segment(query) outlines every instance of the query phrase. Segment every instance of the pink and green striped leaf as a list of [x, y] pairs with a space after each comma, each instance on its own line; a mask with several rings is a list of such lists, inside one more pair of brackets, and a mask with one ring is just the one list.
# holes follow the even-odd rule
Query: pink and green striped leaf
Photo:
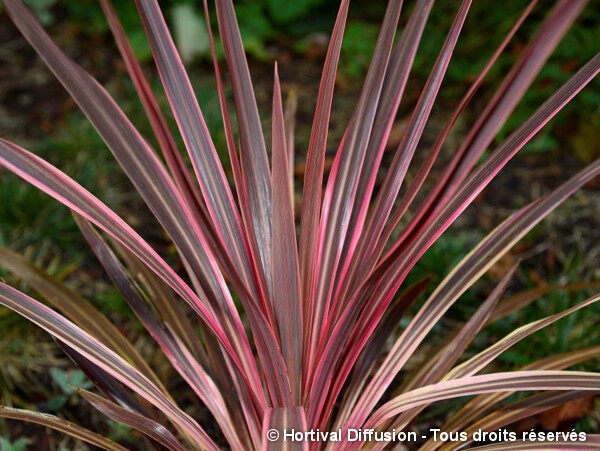
[[22, 281], [30, 286], [41, 295], [43, 299], [49, 303], [76, 324], [127, 360], [165, 392], [166, 390], [159, 379], [136, 349], [117, 327], [112, 324], [105, 315], [104, 315], [89, 302], [63, 283], [53, 278], [22, 256], [6, 248], [0, 248], [0, 267], [10, 271]]
[[211, 450], [218, 449], [212, 440], [198, 423], [181, 409], [145, 376], [130, 365], [122, 358], [76, 325], [44, 305], [24, 294], [5, 284], [0, 283], [0, 304], [18, 313], [41, 327], [66, 345], [71, 347], [79, 353], [141, 396], [164, 413], [172, 423], [176, 424], [188, 433], [191, 438], [201, 445]]
[[[106, 232], [123, 245], [139, 258], [180, 295], [203, 320], [214, 334], [230, 357], [247, 384], [252, 387], [250, 380], [258, 378], [257, 371], [241, 370], [242, 365], [223, 328], [215, 316], [210, 306], [206, 305], [172, 268], [128, 225], [110, 209], [89, 192], [56, 168], [22, 148], [0, 138], [0, 164], [6, 167], [35, 186], [53, 197]], [[258, 401], [263, 391], [256, 389], [254, 395]], [[235, 339], [235, 335], [229, 335]]]
[[0, 418], [22, 421], [41, 425], [61, 432], [102, 449], [109, 451], [125, 451], [128, 449], [106, 437], [82, 427], [82, 426], [49, 414], [19, 409], [0, 405]]
[[183, 343], [181, 339], [174, 334], [167, 323], [161, 323], [146, 304], [130, 280], [121, 264], [106, 243], [87, 221], [80, 217], [76, 217], [79, 227], [90, 246], [115, 285], [121, 292], [133, 311], [161, 348], [173, 366], [212, 413], [228, 441], [233, 446], [242, 446], [235, 430], [225, 403], [215, 383], [205, 369], [201, 367]]
[[301, 432], [308, 431], [304, 409], [301, 407], [269, 408], [264, 418], [263, 425], [263, 451], [309, 451], [309, 442], [305, 440], [294, 441], [284, 435], [289, 434], [294, 431]]
[[272, 204], [273, 208], [272, 229], [271, 260], [273, 264], [271, 279], [273, 283], [272, 291], [274, 311], [279, 333], [279, 340], [287, 367], [294, 402], [300, 405], [302, 382], [302, 348], [303, 342], [302, 299], [294, 217], [288, 158], [289, 154], [287, 147], [281, 89], [276, 65], [273, 98], [272, 129]]
[[187, 450], [179, 442], [171, 432], [162, 425], [151, 419], [122, 407], [102, 397], [85, 390], [80, 389], [76, 392], [102, 413], [113, 420], [131, 427], [141, 432], [171, 450], [182, 451]]
[[398, 339], [388, 357], [366, 389], [356, 411], [358, 416], [354, 420], [364, 419], [362, 412], [370, 411], [367, 405], [373, 407], [395, 376], [438, 320], [457, 299], [463, 293], [512, 246], [555, 208], [579, 188], [600, 173], [600, 159], [596, 164], [592, 164], [553, 192], [525, 207], [506, 220], [491, 233], [468, 255], [459, 263], [439, 286], [412, 321], [409, 326]]
[[386, 420], [408, 409], [442, 400], [446, 400], [459, 397], [485, 393], [542, 390], [554, 390], [558, 391], [571, 390], [597, 391], [600, 383], [600, 375], [593, 373], [569, 371], [515, 371], [517, 372], [496, 373], [455, 379], [419, 388], [396, 397], [386, 403], [374, 412], [366, 423], [367, 428], [376, 427]]
[[254, 91], [232, 0], [223, 0], [215, 3], [220, 35], [233, 89], [237, 115], [238, 131], [240, 142], [240, 160], [243, 180], [244, 194], [248, 197], [241, 203], [242, 214], [254, 264], [261, 286], [264, 303], [264, 307], [269, 309], [266, 313], [269, 318], [272, 314], [270, 268], [272, 267], [271, 258], [271, 178], [266, 147]]
[[[508, 397], [510, 393], [502, 392], [477, 396], [464, 405], [461, 409], [449, 418], [443, 426], [444, 430], [458, 430], [463, 429], [481, 417], [495, 405]], [[575, 365], [596, 359], [600, 356], [600, 346], [595, 346], [581, 350], [572, 351], [550, 357], [533, 363], [520, 369], [522, 370], [560, 370], [571, 367]]]

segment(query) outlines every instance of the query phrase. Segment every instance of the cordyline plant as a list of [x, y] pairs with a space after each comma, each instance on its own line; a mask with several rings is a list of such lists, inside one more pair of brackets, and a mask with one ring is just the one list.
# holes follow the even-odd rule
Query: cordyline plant
[[[586, 4], [585, 0], [558, 0], [522, 53], [434, 183], [424, 184], [452, 129], [493, 65], [537, 3], [528, 4], [453, 112], [403, 192], [399, 195], [472, 2], [463, 0], [379, 188], [373, 186], [433, 0], [418, 0], [405, 27], [397, 33], [402, 1], [390, 0], [361, 95], [344, 132], [323, 190], [325, 156], [336, 73], [349, 2], [342, 0], [324, 63], [306, 157], [300, 223], [297, 237], [291, 165], [294, 155], [293, 118], [285, 114], [276, 66], [274, 79], [271, 142], [266, 144], [232, 1], [216, 0], [219, 33], [233, 90], [237, 128], [233, 128], [205, 1], [204, 5], [233, 181], [231, 187], [156, 0], [136, 1], [166, 94], [188, 154], [181, 153], [108, 0], [100, 1], [153, 129], [161, 154], [149, 146], [104, 88], [55, 45], [20, 0], [3, 0], [7, 13], [89, 118], [172, 241], [186, 270], [179, 275], [134, 229], [96, 197], [58, 169], [16, 144], [0, 139], [0, 164], [69, 207], [88, 242], [118, 289], [174, 367], [213, 417], [222, 435], [213, 436], [180, 406], [131, 343], [89, 303], [8, 249], [1, 252], [1, 265], [31, 285], [55, 310], [6, 284], [0, 284], [0, 303], [48, 330], [67, 355], [89, 376], [101, 394], [80, 390], [81, 396], [108, 417], [137, 429], [158, 449], [216, 449], [225, 442], [233, 449], [285, 448], [284, 430], [341, 432], [291, 444], [306, 449], [372, 446], [379, 449], [403, 437], [425, 407], [434, 402], [469, 395], [479, 395], [446, 421], [442, 431], [492, 431], [561, 403], [600, 391], [600, 374], [564, 370], [598, 356], [600, 346], [551, 357], [513, 372], [479, 374], [499, 354], [528, 335], [600, 299], [597, 295], [561, 313], [524, 325], [484, 351], [462, 361], [461, 356], [478, 332], [487, 324], [535, 300], [551, 288], [536, 289], [500, 300], [517, 266], [510, 270], [467, 322], [445, 341], [446, 345], [396, 384], [398, 375], [442, 316], [511, 246], [579, 188], [600, 173], [599, 159], [562, 185], [520, 209], [487, 235], [439, 284], [399, 334], [396, 327], [429, 281], [407, 286], [404, 280], [426, 250], [437, 240], [527, 142], [599, 73], [600, 54], [588, 62], [495, 149], [489, 149], [500, 127], [523, 96], [558, 43]], [[0, 406], [0, 416], [43, 424], [107, 449], [124, 449], [110, 439], [56, 417]], [[589, 435], [584, 443], [579, 437], [563, 436], [542, 447], [599, 447], [600, 437]], [[360, 428], [396, 432], [367, 444], [369, 437], [346, 434]], [[541, 391], [505, 407], [497, 406], [515, 391]], [[515, 442], [493, 445], [488, 449], [522, 449], [532, 443]], [[423, 449], [451, 448], [457, 445], [429, 440]], [[195, 312], [191, 320], [185, 304]], [[424, 186], [429, 189], [414, 202]], [[487, 149], [490, 155], [478, 164]]]

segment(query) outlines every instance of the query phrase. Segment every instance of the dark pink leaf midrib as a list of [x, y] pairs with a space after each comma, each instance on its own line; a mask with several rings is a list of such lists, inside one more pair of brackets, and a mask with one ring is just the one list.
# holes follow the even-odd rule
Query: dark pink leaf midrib
[[[444, 44], [444, 49], [440, 55], [436, 64], [436, 69], [433, 73], [428, 81], [429, 90], [425, 91], [422, 96], [411, 120], [413, 127], [413, 133], [407, 133], [400, 146], [404, 145], [410, 154], [414, 151], [422, 130], [440, 85], [442, 76], [449, 61], [450, 56], [459, 34], [467, 14], [470, 4], [470, 0], [464, 0], [453, 24], [451, 33]], [[399, 168], [406, 168], [410, 158], [402, 158], [403, 154], [399, 152], [396, 156], [393, 161], [389, 177], [386, 181], [390, 186], [390, 190], [394, 189], [393, 185], [399, 188], [398, 184], [399, 180], [393, 180], [391, 173], [398, 177], [398, 174], [394, 174], [394, 165], [399, 165]], [[382, 230], [370, 230], [369, 227], [377, 226], [377, 222], [370, 222], [364, 236], [368, 239], [373, 235], [377, 236]], [[380, 205], [381, 199], [386, 200], [384, 197], [386, 189], [385, 184], [378, 197], [378, 201], [374, 209], [374, 215], [380, 213], [378, 208], [384, 208]], [[390, 202], [391, 196], [389, 194], [388, 205], [379, 218], [385, 220], [394, 202]], [[330, 328], [325, 332], [328, 339], [333, 333], [335, 324], [332, 320], [331, 324], [326, 325]], [[309, 421], [313, 421], [314, 417], [312, 411], [309, 411]], [[358, 311], [354, 307], [346, 311]], [[377, 309], [382, 312], [383, 308]], [[321, 397], [320, 401], [322, 404], [323, 400]], [[342, 375], [345, 378], [347, 374]], [[403, 179], [403, 175], [399, 178]]]
[[161, 348], [171, 363], [205, 404], [213, 415], [221, 428], [229, 443], [239, 445], [239, 437], [230, 429], [231, 420], [220, 394], [211, 378], [186, 348], [179, 338], [166, 328], [153, 314], [151, 310], [131, 283], [123, 267], [101, 236], [88, 222], [79, 217], [77, 221], [81, 231], [113, 282], [121, 292], [133, 311]]
[[419, 1], [413, 11], [399, 41], [393, 50], [381, 97], [381, 103], [378, 108], [373, 131], [369, 141], [357, 189], [358, 208], [353, 209], [347, 234], [353, 239], [345, 241], [342, 260], [343, 265], [336, 281], [336, 293], [335, 297], [341, 300], [336, 306], [334, 313], [334, 319], [338, 318], [348, 293], [359, 278], [354, 277], [359, 268], [365, 268], [364, 259], [364, 254], [368, 247], [364, 245], [367, 234], [363, 232], [364, 222], [370, 205], [372, 192], [374, 188], [377, 173], [390, 132], [403, 94], [422, 33], [434, 0]]
[[270, 291], [264, 295], [270, 295], [271, 285], [270, 281], [271, 255], [270, 245], [271, 233], [271, 180], [266, 147], [250, 74], [231, 0], [216, 1], [217, 17], [226, 60], [231, 78], [236, 106], [240, 141], [241, 165], [244, 182], [245, 194], [248, 198], [248, 203], [244, 202], [249, 208], [241, 208], [255, 262], [255, 270], [259, 270], [259, 274], [265, 282], [263, 287]]
[[[246, 374], [241, 363], [228, 339], [222, 326], [215, 318], [212, 309], [201, 302], [194, 292], [190, 288], [135, 231], [128, 226], [124, 221], [92, 195], [71, 179], [41, 159], [12, 144], [0, 139], [0, 162], [28, 182], [49, 194], [67, 206], [97, 225], [112, 236], [148, 265], [153, 271], [173, 288], [194, 310], [206, 323], [230, 356], [234, 364], [242, 376]], [[243, 377], [244, 381], [248, 384], [248, 379]], [[256, 392], [257, 396], [262, 392]]]
[[233, 345], [239, 348], [239, 357], [257, 382], [257, 371], [252, 369], [254, 363], [251, 351], [235, 309], [226, 285], [214, 259], [207, 249], [203, 235], [192, 219], [190, 212], [182, 201], [161, 163], [126, 117], [102, 87], [90, 76], [62, 54], [31, 15], [18, 1], [10, 0], [5, 3], [17, 25], [76, 100], [112, 150], [124, 169], [128, 172], [141, 195], [146, 199], [148, 205], [170, 234], [188, 262], [193, 267], [197, 277], [205, 277], [203, 288], [209, 291], [208, 301], [228, 305], [227, 315], [219, 317], [228, 328], [232, 322], [238, 330], [235, 336], [228, 335]]
[[[158, 68], [173, 111], [181, 131], [211, 216], [217, 227], [216, 231], [237, 268], [238, 271], [245, 275], [245, 283], [249, 283], [249, 264], [245, 257], [245, 245], [241, 231], [240, 221], [227, 180], [211, 139], [205, 122], [196, 100], [192, 87], [174, 46], [166, 30], [166, 26], [158, 13], [158, 7], [155, 2], [140, 2], [139, 9], [146, 24], [149, 39], [154, 49]], [[252, 291], [254, 287], [249, 284], [247, 288]]]
[[181, 451], [185, 451], [185, 449], [177, 440], [168, 429], [151, 419], [124, 408], [106, 399], [85, 390], [80, 389], [77, 393], [106, 416], [136, 429], [172, 450]]
[[[396, 399], [389, 402], [376, 411], [369, 420], [366, 427], [376, 427], [388, 418], [406, 409], [436, 400], [438, 396], [442, 396], [446, 399], [473, 394], [488, 393], [502, 391], [561, 390], [597, 390], [600, 380], [600, 376], [594, 373], [586, 373], [571, 371], [518, 371], [510, 373], [494, 373], [487, 375], [473, 376], [440, 383], [432, 386], [424, 387], [400, 396]], [[400, 403], [402, 398], [415, 400], [411, 402]], [[454, 392], [444, 391], [446, 387], [456, 390]]]
[[389, 293], [393, 292], [394, 280], [400, 280], [399, 274], [405, 274], [407, 270], [422, 253], [452, 222], [470, 203], [501, 169], [524, 145], [549, 120], [600, 71], [600, 53], [591, 60], [554, 95], [522, 126], [511, 135], [468, 179], [454, 197], [444, 208], [436, 219], [404, 252], [386, 257], [379, 265], [394, 268], [388, 275], [386, 283], [390, 283], [385, 290]]
[[[319, 87], [306, 160], [306, 169], [303, 187], [303, 200], [301, 214], [301, 221], [299, 251], [300, 268], [303, 298], [303, 321], [305, 333], [303, 346], [304, 350], [309, 350], [313, 328], [313, 315], [316, 289], [318, 278], [320, 262], [318, 247], [319, 225], [321, 209], [321, 199], [325, 154], [326, 150], [328, 130], [337, 69], [348, 10], [349, 0], [343, 0], [340, 6], [328, 48]], [[305, 352], [303, 365], [304, 371], [307, 375], [312, 363]]]
[[[443, 352], [427, 372], [416, 378], [410, 381], [410, 387], [415, 387], [424, 386], [439, 382], [443, 377], [447, 379], [447, 373], [458, 360], [473, 340], [479, 331], [485, 326], [486, 322], [503, 293], [505, 292], [518, 266], [518, 262], [509, 270], [482, 304], [458, 332], [456, 335], [449, 337], [450, 343], [443, 348]], [[423, 408], [415, 408], [402, 413], [393, 423], [400, 428], [407, 424], [421, 412]], [[406, 387], [404, 391], [410, 390]]]
[[[468, 287], [460, 281], [476, 272], [480, 266], [486, 265], [495, 252], [515, 240], [515, 236], [521, 236], [541, 220], [577, 189], [600, 172], [600, 161], [595, 165], [587, 168], [551, 194], [542, 199], [534, 202], [506, 221], [491, 234], [479, 245], [476, 253], [469, 255], [469, 264], [463, 262], [457, 270], [455, 279], [449, 287], [450, 289], [463, 291]], [[386, 371], [384, 364], [371, 382], [363, 395], [362, 402], [371, 405], [381, 396], [383, 390], [402, 366], [410, 352], [404, 351], [389, 359], [388, 370], [393, 367], [393, 371]], [[398, 340], [397, 345], [401, 342], [413, 349], [423, 338], [426, 330], [432, 328], [434, 321], [426, 315], [435, 315], [438, 319], [443, 313], [442, 308], [447, 309], [449, 305], [444, 306], [440, 305], [429, 311], [422, 310], [418, 316], [424, 316], [423, 320], [413, 321]], [[357, 407], [356, 414], [364, 409], [365, 405]], [[355, 417], [353, 421], [362, 422]], [[430, 304], [428, 300], [424, 308]], [[439, 296], [445, 296], [441, 292]], [[462, 268], [462, 272], [457, 271]], [[359, 417], [364, 420], [364, 416]]]
[[500, 126], [513, 110], [542, 67], [544, 63], [588, 0], [561, 0], [556, 4], [536, 36], [523, 53], [489, 103], [438, 181], [422, 204], [417, 215], [412, 219], [407, 229], [412, 229], [418, 226], [418, 230], [422, 230], [440, 211], [444, 204], [454, 195], [473, 167], [477, 160], [489, 145]]
[[109, 0], [102, 0], [101, 5], [104, 11], [126, 66], [158, 142], [170, 172], [179, 191], [192, 213], [194, 218], [206, 236], [212, 252], [218, 260], [220, 265], [230, 275], [233, 271], [232, 265], [223, 255], [225, 251], [222, 241], [217, 236], [213, 226], [209, 220], [209, 214], [197, 188], [193, 182], [182, 158], [164, 117], [161, 112], [156, 99], [145, 77], [142, 69], [134, 54], [130, 44], [119, 20]]
[[[340, 427], [346, 422], [351, 411], [370, 375], [375, 367], [378, 359], [383, 351], [380, 344], [385, 342], [396, 329], [403, 315], [427, 286], [430, 278], [426, 278], [407, 289], [394, 304], [387, 310], [385, 318], [380, 323], [363, 347], [356, 346], [353, 348], [358, 355], [354, 364], [348, 363], [354, 359], [344, 360], [341, 364], [338, 374], [344, 374], [351, 368], [352, 374], [342, 402], [342, 406], [337, 416], [335, 428]], [[345, 378], [341, 377], [336, 380], [323, 416], [326, 419], [330, 414], [337, 397], [333, 394], [340, 392]]]
[[[330, 309], [335, 277], [341, 255], [356, 191], [357, 183], [374, 119], [383, 83], [383, 78], [389, 59], [395, 32], [399, 19], [402, 2], [389, 2], [373, 57], [359, 101], [339, 152], [339, 167], [334, 179], [330, 178], [327, 189], [332, 195], [328, 216], [321, 215], [320, 229], [324, 230], [321, 256], [321, 262], [312, 320], [312, 329], [308, 358], [312, 360], [317, 359], [321, 349], [328, 336], [328, 319]], [[312, 415], [309, 411], [308, 420], [312, 423]]]
[[272, 122], [272, 164], [273, 198], [272, 203], [273, 211], [272, 224], [273, 300], [283, 354], [287, 364], [292, 393], [296, 406], [301, 403], [303, 333], [299, 267], [290, 178], [281, 89], [276, 64], [275, 69]]
[[[426, 160], [419, 168], [410, 186], [389, 221], [388, 221], [373, 253], [371, 259], [380, 258], [382, 252], [385, 245], [424, 183], [450, 132], [457, 121], [482, 84], [485, 77], [489, 72], [515, 34], [536, 5], [538, 0], [532, 0], [524, 10], [507, 35], [500, 44], [485, 66], [455, 109], [443, 130], [439, 134]], [[411, 225], [406, 227], [395, 241], [393, 247], [399, 247], [411, 231], [414, 223], [426, 214], [426, 207], [419, 208], [411, 221]]]
[[377, 257], [371, 252], [375, 249], [393, 206], [432, 109], [444, 76], [460, 34], [470, 6], [471, 1], [463, 1], [450, 31], [445, 41], [419, 99], [406, 130], [394, 156], [385, 179], [371, 208], [373, 212], [367, 221], [359, 242], [359, 246], [354, 257], [357, 263], [370, 262], [365, 266], [360, 266], [355, 269], [371, 271]]

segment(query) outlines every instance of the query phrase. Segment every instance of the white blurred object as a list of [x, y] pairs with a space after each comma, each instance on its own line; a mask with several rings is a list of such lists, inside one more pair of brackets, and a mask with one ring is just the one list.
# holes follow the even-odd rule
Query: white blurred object
[[184, 63], [190, 62], [194, 57], [208, 54], [210, 50], [209, 42], [204, 19], [190, 4], [178, 4], [173, 7], [172, 12], [172, 17], [175, 34], [175, 42]]

